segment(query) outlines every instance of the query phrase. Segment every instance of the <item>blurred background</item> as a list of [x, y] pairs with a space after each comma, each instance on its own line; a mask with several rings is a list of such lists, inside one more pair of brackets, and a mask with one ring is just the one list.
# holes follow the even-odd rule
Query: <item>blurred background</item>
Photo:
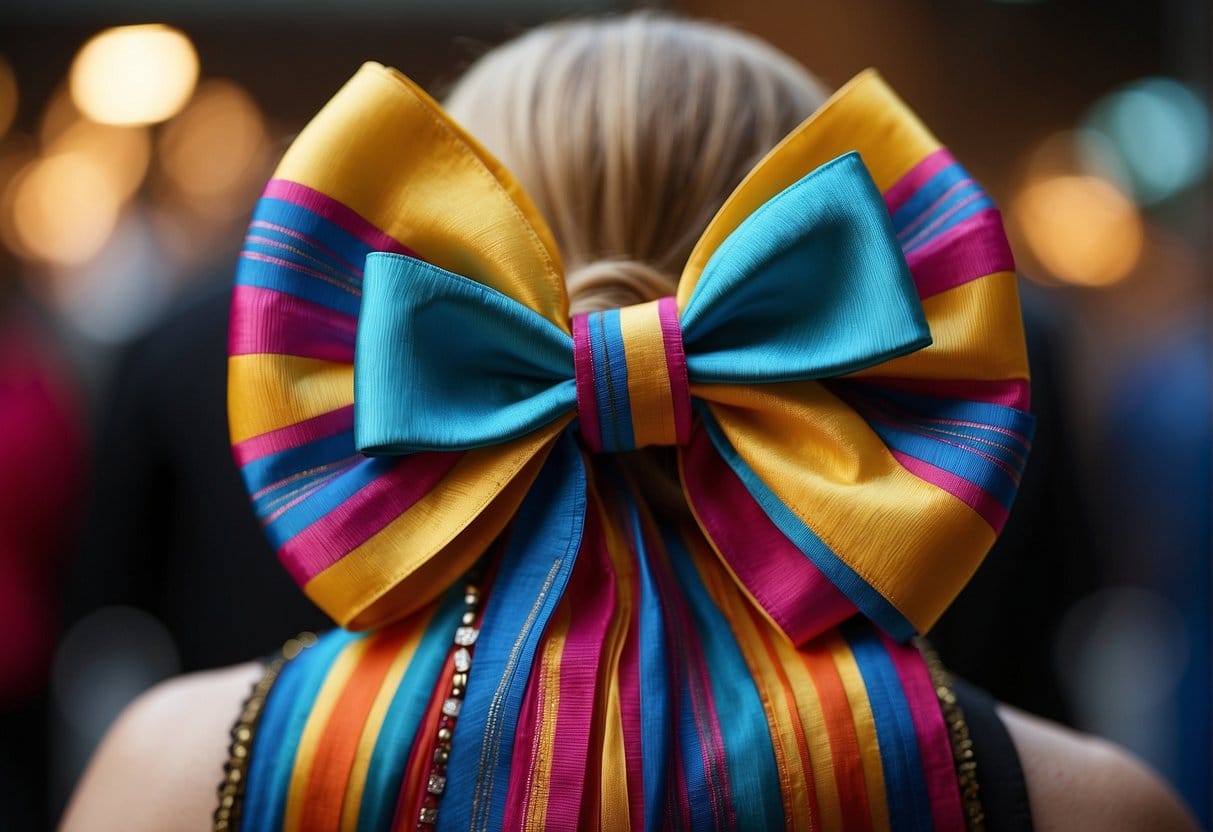
[[[300, 629], [325, 626], [262, 543], [228, 454], [223, 399], [227, 289], [252, 204], [290, 138], [365, 59], [395, 65], [437, 95], [483, 50], [545, 19], [632, 9], [641, 4], [603, 0], [109, 0], [10, 0], [0, 6], [0, 828], [37, 830], [53, 823], [92, 749], [125, 702], [162, 677], [265, 655]], [[759, 0], [672, 0], [646, 6], [726, 22], [771, 41], [835, 87], [866, 66], [876, 66], [1002, 205], [1022, 277], [1040, 433], [1011, 527], [978, 576], [932, 637], [951, 667], [1004, 699], [1127, 745], [1173, 783], [1210, 824], [1211, 379], [1210, 374], [1210, 8], [1207, 0]]]

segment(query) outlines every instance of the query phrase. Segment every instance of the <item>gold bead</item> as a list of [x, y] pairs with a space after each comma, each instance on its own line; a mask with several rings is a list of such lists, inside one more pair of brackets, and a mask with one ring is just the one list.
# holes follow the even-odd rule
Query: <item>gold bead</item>
[[452, 732], [447, 728], [441, 728], [437, 733], [438, 741], [444, 743], [450, 743], [452, 736]]

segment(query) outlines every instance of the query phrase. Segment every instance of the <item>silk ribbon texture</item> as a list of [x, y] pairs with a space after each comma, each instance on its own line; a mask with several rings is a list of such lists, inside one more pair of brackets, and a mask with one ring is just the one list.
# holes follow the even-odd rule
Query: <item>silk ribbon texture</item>
[[552, 234], [517, 181], [418, 88], [397, 72], [368, 63], [294, 141], [256, 208], [239, 267], [231, 317], [229, 395], [233, 450], [267, 534], [289, 572], [338, 623], [355, 630], [382, 626], [432, 603], [499, 538], [508, 541], [496, 601], [519, 654], [479, 673], [501, 679], [532, 650], [578, 556], [588, 513], [587, 472], [597, 452], [674, 443], [687, 501], [712, 548], [757, 607], [797, 645], [861, 612], [898, 641], [929, 628], [972, 574], [1005, 522], [1024, 466], [1032, 431], [1027, 368], [1012, 256], [993, 202], [873, 72], [861, 74], [766, 156], [736, 189], [701, 236], [672, 299], [570, 320], [560, 257]]

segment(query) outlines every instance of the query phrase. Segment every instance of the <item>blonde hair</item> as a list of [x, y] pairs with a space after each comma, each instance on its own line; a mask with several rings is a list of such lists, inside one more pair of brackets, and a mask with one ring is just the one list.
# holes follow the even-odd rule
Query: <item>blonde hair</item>
[[759, 158], [826, 99], [821, 85], [796, 63], [757, 38], [717, 25], [643, 12], [607, 19], [561, 22], [542, 26], [482, 56], [454, 87], [446, 101], [446, 109], [513, 172], [547, 219], [563, 255], [573, 312], [583, 312], [638, 303], [674, 293], [679, 272], [696, 240], [727, 196]]

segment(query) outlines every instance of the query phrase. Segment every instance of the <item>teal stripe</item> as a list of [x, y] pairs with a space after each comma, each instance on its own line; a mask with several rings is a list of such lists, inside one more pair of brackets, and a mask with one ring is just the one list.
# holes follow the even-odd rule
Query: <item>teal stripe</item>
[[723, 741], [733, 816], [729, 818], [730, 825], [739, 829], [776, 829], [784, 826], [784, 812], [777, 764], [765, 712], [754, 681], [728, 620], [712, 600], [682, 540], [673, 533], [663, 534], [670, 562], [684, 591], [695, 621], [700, 646], [706, 662], [718, 722]]
[[389, 831], [395, 815], [397, 800], [416, 737], [417, 731], [452, 645], [452, 639], [464, 608], [461, 584], [457, 584], [434, 614], [408, 666], [386, 714], [373, 750], [362, 797], [357, 832]]

